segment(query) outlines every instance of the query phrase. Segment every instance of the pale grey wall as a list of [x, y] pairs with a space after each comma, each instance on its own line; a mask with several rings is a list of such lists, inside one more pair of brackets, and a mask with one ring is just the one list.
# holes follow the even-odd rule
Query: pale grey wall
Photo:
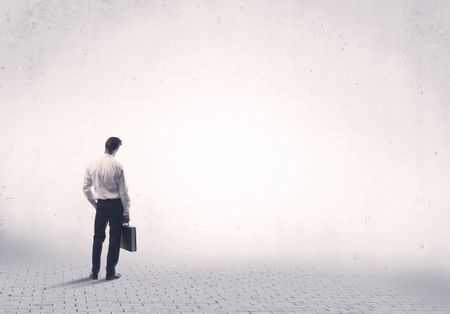
[[122, 137], [124, 144], [117, 156], [127, 171], [132, 201], [132, 223], [139, 228], [141, 252], [159, 256], [205, 257], [210, 256], [297, 256], [321, 260], [340, 259], [354, 263], [374, 261], [379, 264], [412, 263], [446, 265], [450, 257], [449, 134], [450, 3], [443, 1], [51, 1], [2, 1], [0, 5], [0, 183], [0, 213], [4, 222], [3, 233], [22, 238], [44, 237], [49, 243], [71, 241], [81, 232], [76, 244], [90, 246], [93, 211], [80, 191], [85, 164], [101, 153], [105, 139], [112, 135]]

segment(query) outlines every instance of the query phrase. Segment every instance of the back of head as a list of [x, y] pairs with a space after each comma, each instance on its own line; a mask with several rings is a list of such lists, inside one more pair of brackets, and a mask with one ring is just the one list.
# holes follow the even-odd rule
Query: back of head
[[105, 150], [106, 150], [111, 153], [112, 152], [117, 149], [122, 145], [122, 141], [119, 138], [115, 137], [109, 137], [106, 142], [105, 145]]

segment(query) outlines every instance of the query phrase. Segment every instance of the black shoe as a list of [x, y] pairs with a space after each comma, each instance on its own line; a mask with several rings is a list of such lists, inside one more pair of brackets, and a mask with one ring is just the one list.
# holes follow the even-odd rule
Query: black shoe
[[107, 275], [106, 278], [106, 280], [113, 280], [118, 279], [122, 276], [121, 275], [117, 273], [112, 275]]
[[89, 277], [94, 280], [97, 280], [98, 278], [98, 274], [91, 273]]

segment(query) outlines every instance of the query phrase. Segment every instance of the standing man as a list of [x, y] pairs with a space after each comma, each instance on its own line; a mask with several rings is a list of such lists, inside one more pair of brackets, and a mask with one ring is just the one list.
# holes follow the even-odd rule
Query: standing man
[[[109, 245], [107, 257], [106, 272], [106, 280], [111, 280], [120, 278], [120, 274], [114, 272], [119, 258], [122, 224], [130, 221], [129, 214], [130, 200], [127, 187], [125, 180], [123, 166], [113, 158], [122, 144], [122, 141], [116, 137], [111, 137], [106, 140], [104, 154], [87, 167], [84, 178], [83, 191], [86, 197], [96, 210], [95, 221], [95, 228], [93, 240], [91, 279], [98, 279], [98, 275], [100, 268], [101, 255], [103, 243], [106, 237], [105, 231], [107, 223], [109, 222]], [[91, 189], [94, 186], [95, 196]]]

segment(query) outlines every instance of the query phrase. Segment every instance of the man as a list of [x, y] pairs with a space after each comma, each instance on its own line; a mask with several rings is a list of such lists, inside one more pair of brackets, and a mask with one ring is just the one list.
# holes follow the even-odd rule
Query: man
[[[109, 222], [109, 245], [107, 257], [106, 274], [106, 280], [111, 280], [120, 278], [120, 274], [115, 272], [115, 268], [118, 262], [119, 257], [122, 226], [124, 222], [128, 223], [130, 219], [129, 215], [130, 199], [128, 195], [128, 191], [124, 176], [124, 171], [122, 165], [113, 158], [122, 144], [122, 141], [116, 137], [111, 137], [106, 140], [104, 154], [98, 159], [94, 161], [87, 167], [84, 178], [83, 191], [86, 197], [96, 210], [92, 254], [92, 268], [90, 276], [91, 279], [98, 279], [98, 275], [100, 268], [101, 255], [103, 243], [106, 237], [105, 231], [107, 223]], [[94, 187], [96, 198], [90, 188]]]

